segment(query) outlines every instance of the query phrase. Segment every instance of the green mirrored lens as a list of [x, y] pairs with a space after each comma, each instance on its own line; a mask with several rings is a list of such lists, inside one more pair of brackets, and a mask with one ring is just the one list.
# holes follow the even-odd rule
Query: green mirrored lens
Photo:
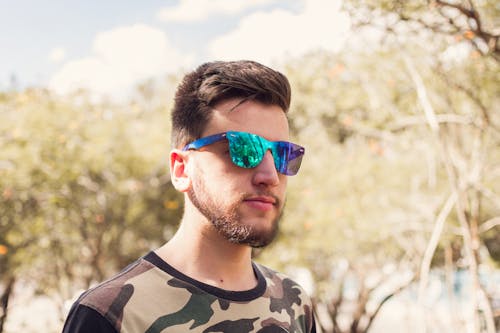
[[294, 175], [298, 172], [304, 152], [304, 148], [298, 145], [289, 142], [281, 141], [271, 142], [255, 134], [243, 132], [228, 131], [226, 137], [229, 142], [229, 149], [232, 161], [236, 165], [243, 168], [253, 168], [260, 164], [267, 150], [271, 150], [275, 166], [278, 172], [287, 175]]
[[230, 155], [234, 164], [244, 168], [252, 168], [257, 166], [262, 161], [264, 154], [267, 149], [264, 141], [258, 136], [250, 133], [238, 132], [228, 132], [227, 135], [229, 142]]

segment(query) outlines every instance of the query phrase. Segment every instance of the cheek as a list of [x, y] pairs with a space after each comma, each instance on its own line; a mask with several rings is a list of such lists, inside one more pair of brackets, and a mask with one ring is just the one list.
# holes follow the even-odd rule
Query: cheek
[[209, 188], [214, 195], [225, 197], [225, 196], [235, 192], [240, 192], [244, 189], [245, 175], [245, 170], [236, 166], [229, 161], [225, 161], [224, 159], [219, 159], [215, 160], [207, 161], [203, 167], [203, 180], [205, 183], [205, 187]]
[[280, 180], [279, 190], [281, 198], [283, 202], [284, 203], [286, 195], [287, 181], [287, 176], [285, 176], [283, 177], [285, 178]]

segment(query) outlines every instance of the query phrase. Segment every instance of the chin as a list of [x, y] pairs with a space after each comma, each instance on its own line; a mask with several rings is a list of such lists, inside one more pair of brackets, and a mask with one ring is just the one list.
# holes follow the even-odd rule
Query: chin
[[256, 230], [255, 229], [251, 230], [248, 236], [243, 242], [254, 248], [259, 248], [264, 247], [270, 244], [275, 239], [278, 232], [278, 223], [274, 223], [268, 228], [264, 228]]

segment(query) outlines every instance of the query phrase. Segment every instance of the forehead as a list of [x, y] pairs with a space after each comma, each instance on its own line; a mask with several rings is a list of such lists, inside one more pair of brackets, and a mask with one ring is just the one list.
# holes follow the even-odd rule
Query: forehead
[[240, 104], [241, 99], [230, 99], [217, 104], [214, 108], [213, 114], [206, 127], [203, 136], [205, 136], [227, 131], [240, 131], [254, 133], [272, 141], [288, 140], [289, 132], [288, 120], [283, 109], [276, 105], [270, 105], [250, 100], [244, 102]]

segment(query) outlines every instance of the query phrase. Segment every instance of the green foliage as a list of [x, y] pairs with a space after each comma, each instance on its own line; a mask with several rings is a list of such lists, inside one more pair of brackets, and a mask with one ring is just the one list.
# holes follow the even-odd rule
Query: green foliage
[[1, 271], [36, 278], [38, 288], [46, 292], [53, 290], [70, 297], [76, 288], [85, 288], [94, 281], [103, 279], [153, 247], [163, 243], [179, 221], [182, 208], [181, 196], [172, 188], [168, 174], [167, 159], [169, 132], [167, 115], [164, 104], [153, 108], [145, 108], [132, 103], [124, 108], [111, 105], [90, 103], [83, 93], [68, 100], [53, 96], [45, 90], [29, 90], [24, 92], [3, 95], [0, 112], [2, 119], [0, 133], [2, 152], [0, 179], [3, 195], [1, 203], [0, 244], [4, 250], [0, 257]]

